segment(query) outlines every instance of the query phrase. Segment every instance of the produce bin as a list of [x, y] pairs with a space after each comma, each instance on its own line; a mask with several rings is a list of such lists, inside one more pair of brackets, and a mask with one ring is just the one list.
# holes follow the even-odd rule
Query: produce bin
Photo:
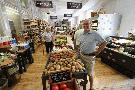
[[[43, 90], [48, 90], [47, 86], [46, 88], [46, 82], [47, 84], [46, 80], [49, 80], [50, 85], [50, 89], [51, 88], [53, 84], [58, 84], [58, 86], [59, 86], [61, 82], [65, 81], [69, 81], [71, 82], [66, 82], [67, 86], [69, 86], [69, 88], [71, 83], [71, 88], [71, 89], [68, 90], [80, 90], [73, 87], [72, 89], [72, 86], [76, 86], [78, 84], [74, 85], [72, 80], [73, 78], [78, 79], [83, 79], [83, 90], [86, 90], [86, 85], [88, 81], [87, 78], [87, 71], [84, 66], [84, 65], [80, 60], [76, 58], [76, 55], [73, 50], [73, 53], [72, 50], [61, 50], [56, 52], [51, 53], [48, 57], [48, 59], [46, 63], [45, 68], [43, 72], [42, 77]], [[70, 54], [69, 52], [67, 54], [67, 51], [70, 51], [74, 54], [72, 56], [72, 53], [70, 57], [69, 53]], [[65, 80], [65, 77], [69, 77], [67, 78]], [[65, 71], [69, 71], [69, 73], [67, 72]], [[62, 90], [60, 89], [59, 89], [57, 90]], [[54, 73], [54, 77], [53, 75]], [[66, 75], [67, 74], [69, 75]]]
[[[50, 84], [50, 90], [54, 90], [53, 87], [53, 85], [57, 85], [59, 89], [58, 90], [80, 90], [80, 88], [78, 84], [77, 85], [77, 81], [74, 77], [72, 80], [65, 81], [60, 83], [61, 82], [57, 83]], [[64, 87], [60, 85], [63, 83], [67, 86], [65, 88], [61, 88]], [[67, 88], [68, 88], [69, 89], [67, 89]]]

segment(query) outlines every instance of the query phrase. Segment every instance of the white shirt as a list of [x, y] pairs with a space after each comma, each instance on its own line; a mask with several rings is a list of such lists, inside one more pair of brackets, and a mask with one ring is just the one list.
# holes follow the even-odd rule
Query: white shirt
[[51, 32], [47, 32], [49, 33], [45, 32], [44, 34], [45, 40], [45, 42], [51, 42], [53, 38], [53, 33]]
[[78, 44], [79, 46], [80, 42], [79, 38], [82, 33], [83, 35], [84, 29], [80, 29], [76, 31], [74, 35], [74, 39], [77, 41], [75, 41], [77, 46]]

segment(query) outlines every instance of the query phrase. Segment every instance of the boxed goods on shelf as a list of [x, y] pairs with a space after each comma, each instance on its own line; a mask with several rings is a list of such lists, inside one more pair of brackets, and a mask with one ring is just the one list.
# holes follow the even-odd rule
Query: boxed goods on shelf
[[0, 48], [3, 48], [8, 47], [13, 44], [16, 44], [17, 43], [16, 39], [11, 37], [12, 36], [3, 36], [5, 37], [0, 37]]

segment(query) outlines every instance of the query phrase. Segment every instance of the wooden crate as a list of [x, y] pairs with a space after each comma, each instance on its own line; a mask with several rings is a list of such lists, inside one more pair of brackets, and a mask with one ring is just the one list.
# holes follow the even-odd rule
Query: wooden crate
[[[72, 78], [72, 72], [71, 74], [70, 70], [65, 70], [67, 71], [58, 71], [60, 72], [50, 74], [49, 78], [50, 82], [50, 90], [52, 90], [52, 85], [57, 84], [59, 87], [60, 88], [60, 85], [63, 81], [67, 86], [67, 87], [71, 89], [72, 90], [80, 90], [78, 83], [77, 85], [77, 80], [74, 78]], [[59, 90], [63, 90], [64, 89], [59, 89]], [[57, 80], [56, 78], [57, 76]], [[53, 79], [53, 77], [54, 77], [54, 78]], [[64, 78], [64, 79], [63, 80], [63, 78]]]
[[[67, 87], [71, 89], [69, 90], [80, 90], [80, 88], [78, 84], [77, 85], [77, 80], [74, 78], [71, 79], [73, 80], [64, 81], [64, 82], [67, 86]], [[52, 88], [53, 84], [57, 84], [59, 86], [59, 90], [63, 90], [65, 89], [60, 89], [60, 84], [63, 82], [58, 82], [60, 83], [54, 83], [50, 84], [50, 90], [52, 90]]]

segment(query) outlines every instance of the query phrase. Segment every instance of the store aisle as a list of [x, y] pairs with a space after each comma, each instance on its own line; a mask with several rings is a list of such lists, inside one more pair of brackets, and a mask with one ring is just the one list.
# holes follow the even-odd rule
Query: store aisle
[[[114, 70], [110, 67], [104, 64], [98, 59], [96, 62], [95, 69], [95, 77], [94, 86], [96, 90], [135, 90], [135, 79], [130, 79], [125, 76]], [[21, 78], [20, 82], [13, 87], [12, 90], [42, 90], [42, 84], [41, 77], [44, 67], [46, 59], [46, 52], [43, 56], [43, 48], [45, 47], [40, 46], [36, 51], [33, 56], [34, 56], [34, 63], [29, 66], [27, 70], [27, 72], [23, 73]], [[88, 83], [87, 86], [89, 85]], [[89, 88], [88, 86], [87, 89]]]
[[34, 59], [34, 63], [28, 66], [30, 67], [27, 68], [27, 72], [26, 72], [22, 74], [21, 73], [21, 78], [20, 82], [13, 87], [12, 90], [42, 90], [42, 83], [41, 76], [45, 65], [46, 57], [46, 52], [43, 56], [43, 52], [44, 46], [39, 46], [41, 47], [38, 47], [36, 51], [33, 55]]

